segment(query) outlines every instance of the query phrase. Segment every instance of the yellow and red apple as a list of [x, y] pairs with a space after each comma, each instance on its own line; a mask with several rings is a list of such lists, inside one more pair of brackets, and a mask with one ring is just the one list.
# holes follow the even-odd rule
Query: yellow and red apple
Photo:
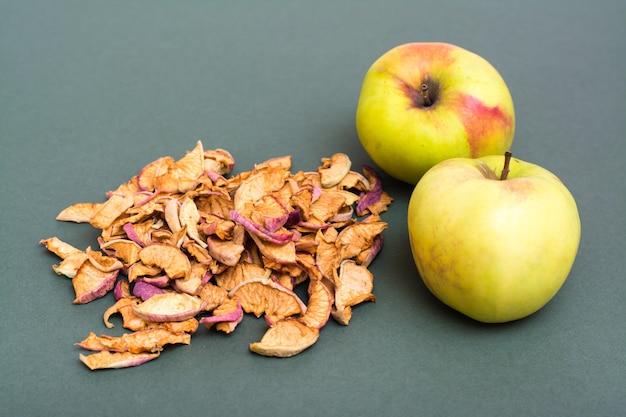
[[[424, 175], [413, 190], [408, 207], [408, 229], [412, 253], [421, 278], [429, 290], [445, 304], [474, 319], [483, 322], [504, 322], [520, 319], [536, 312], [552, 299], [559, 290], [569, 274], [577, 254], [581, 230], [580, 219], [574, 198], [565, 186], [554, 174], [539, 166], [513, 158], [509, 164], [505, 162], [508, 157], [454, 158], [438, 163]], [[505, 175], [499, 174], [508, 165]]]
[[415, 184], [427, 170], [439, 162], [454, 157], [467, 157], [474, 158], [495, 154], [501, 154], [510, 149], [514, 137], [515, 119], [513, 102], [508, 88], [500, 74], [488, 61], [476, 54], [455, 45], [444, 43], [408, 43], [394, 48], [384, 54], [373, 63], [365, 75], [357, 107], [356, 118], [357, 133], [366, 152], [379, 167], [390, 175], [405, 182]]

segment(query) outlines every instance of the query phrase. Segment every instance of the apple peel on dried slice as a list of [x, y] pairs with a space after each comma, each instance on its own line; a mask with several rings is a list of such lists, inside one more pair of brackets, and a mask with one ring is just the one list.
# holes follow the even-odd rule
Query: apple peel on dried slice
[[199, 323], [204, 324], [208, 330], [215, 324], [217, 330], [222, 331], [226, 333], [230, 333], [235, 330], [236, 326], [243, 320], [243, 310], [239, 301], [235, 299], [229, 299], [221, 305], [214, 309], [212, 316], [204, 317], [199, 320]]
[[276, 322], [266, 332], [259, 342], [254, 342], [249, 345], [249, 349], [253, 352], [263, 356], [286, 357], [290, 357], [298, 354], [315, 344], [319, 337], [319, 329], [316, 327], [311, 327], [295, 318], [287, 318]]
[[90, 370], [107, 369], [115, 369], [131, 367], [140, 365], [157, 358], [160, 354], [160, 352], [152, 353], [144, 353], [116, 352], [112, 353], [107, 350], [88, 355], [80, 354], [79, 357], [80, 361], [86, 365]]

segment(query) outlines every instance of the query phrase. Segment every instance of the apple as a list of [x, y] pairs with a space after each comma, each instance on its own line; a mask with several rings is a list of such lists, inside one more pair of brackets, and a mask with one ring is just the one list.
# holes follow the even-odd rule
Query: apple
[[501, 154], [510, 149], [514, 138], [515, 124], [514, 106], [509, 90], [500, 74], [488, 61], [476, 54], [457, 46], [445, 43], [417, 43], [402, 44], [385, 53], [373, 63], [364, 77], [356, 113], [356, 126], [359, 139], [367, 153], [380, 168], [391, 176], [408, 183], [415, 184], [426, 171], [439, 162], [454, 157], [468, 157], [475, 158], [488, 155]]
[[408, 231], [413, 258], [423, 282], [433, 295], [452, 308], [480, 322], [493, 323], [513, 321], [530, 315], [542, 308], [559, 290], [569, 274], [578, 250], [581, 228], [576, 202], [570, 192], [556, 176], [540, 166], [512, 158], [507, 151], [506, 156], [491, 155], [479, 158], [452, 158], [437, 164], [424, 175], [415, 187], [411, 195], [408, 208]]

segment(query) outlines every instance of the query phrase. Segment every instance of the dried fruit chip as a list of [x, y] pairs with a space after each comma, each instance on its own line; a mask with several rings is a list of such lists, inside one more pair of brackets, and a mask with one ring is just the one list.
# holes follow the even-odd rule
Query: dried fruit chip
[[133, 312], [139, 317], [149, 321], [158, 322], [183, 321], [192, 318], [205, 309], [206, 303], [201, 298], [184, 293], [179, 293], [167, 292], [169, 293], [156, 294], [143, 302], [132, 305]]
[[151, 266], [156, 266], [164, 270], [170, 279], [183, 278], [188, 277], [191, 273], [191, 265], [188, 257], [177, 247], [165, 244], [152, 244], [142, 249], [139, 253], [140, 260], [145, 264]]
[[206, 328], [211, 328], [215, 323], [217, 330], [227, 333], [231, 333], [242, 320], [243, 318], [243, 310], [239, 301], [234, 299], [229, 299], [214, 310], [212, 316], [201, 318], [199, 322], [205, 324]]
[[81, 253], [84, 252], [63, 241], [55, 237], [45, 239], [41, 239], [40, 244], [44, 245], [48, 250], [55, 254], [62, 259], [77, 253]]
[[304, 314], [306, 311], [306, 306], [294, 292], [284, 287], [267, 276], [260, 278], [253, 278], [238, 285], [229, 292], [230, 297], [239, 301], [246, 313], [253, 313], [259, 318], [263, 313], [271, 317], [273, 321], [286, 317], [298, 314]]
[[72, 281], [76, 296], [74, 304], [85, 304], [102, 297], [114, 288], [119, 271], [107, 272], [102, 271], [96, 267], [90, 262], [84, 262], [78, 270]]
[[119, 337], [114, 337], [105, 335], [97, 336], [93, 332], [84, 340], [76, 344], [83, 349], [101, 351], [106, 350], [116, 352], [128, 352], [132, 353], [153, 352], [160, 352], [166, 344], [190, 344], [191, 336], [186, 333], [174, 333], [168, 330], [159, 328], [153, 328], [145, 330], [138, 331], [131, 333], [125, 334]]
[[284, 319], [275, 323], [274, 326], [269, 328], [259, 342], [251, 343], [249, 347], [252, 352], [265, 356], [286, 357], [291, 357], [303, 351], [311, 346], [318, 340], [319, 334], [319, 330], [315, 327], [310, 327], [296, 319]]
[[102, 351], [97, 353], [89, 355], [80, 354], [79, 358], [90, 370], [107, 369], [114, 369], [131, 367], [140, 365], [156, 358], [161, 354], [159, 353], [133, 353], [127, 352], [117, 353], [112, 353], [108, 351]]
[[308, 288], [308, 294], [309, 296], [306, 313], [299, 319], [308, 326], [320, 329], [325, 326], [330, 316], [334, 300], [330, 290], [328, 288], [321, 280], [310, 280]]
[[324, 188], [328, 188], [338, 184], [348, 173], [351, 167], [351, 162], [348, 156], [342, 153], [338, 153], [329, 158], [323, 158], [322, 161], [323, 165], [318, 170], [321, 177], [321, 183]]
[[367, 301], [375, 301], [376, 299], [372, 292], [373, 288], [373, 275], [366, 267], [357, 264], [351, 260], [346, 260], [341, 263], [339, 276], [340, 282], [336, 287], [335, 292], [335, 308], [331, 314], [342, 324], [347, 325], [351, 316], [351, 306]]

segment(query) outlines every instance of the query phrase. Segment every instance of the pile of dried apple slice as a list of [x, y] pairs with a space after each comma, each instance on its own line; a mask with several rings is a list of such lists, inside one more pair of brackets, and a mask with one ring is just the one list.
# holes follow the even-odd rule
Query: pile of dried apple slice
[[[261, 355], [284, 357], [296, 355], [314, 344], [331, 316], [344, 326], [350, 322], [353, 305], [374, 300], [373, 276], [368, 267], [382, 247], [384, 230], [388, 227], [379, 217], [393, 200], [383, 189], [379, 176], [367, 165], [360, 174], [352, 170], [349, 156], [339, 153], [323, 160], [316, 172], [291, 171], [291, 156], [285, 156], [258, 163], [253, 169], [228, 177], [236, 163], [230, 153], [221, 149], [207, 151], [199, 140], [196, 147], [179, 160], [163, 157], [151, 162], [126, 183], [107, 193], [105, 202], [79, 203], [68, 207], [57, 216], [57, 220], [88, 223], [101, 230], [98, 250], [80, 250], [54, 236], [40, 241], [62, 260], [53, 271], [71, 279], [75, 292], [74, 303], [84, 304], [112, 292], [116, 301], [103, 315], [105, 326], [112, 328], [111, 315], [120, 314], [125, 328], [131, 332], [118, 337], [91, 334], [76, 346], [96, 353], [80, 356], [81, 361], [92, 370], [135, 366], [156, 358], [167, 344], [189, 344], [200, 324], [227, 333], [234, 331], [246, 313], [265, 318], [269, 328], [260, 341], [250, 344], [250, 350]], [[295, 292], [298, 285], [306, 285], [308, 296], [302, 298]]]

